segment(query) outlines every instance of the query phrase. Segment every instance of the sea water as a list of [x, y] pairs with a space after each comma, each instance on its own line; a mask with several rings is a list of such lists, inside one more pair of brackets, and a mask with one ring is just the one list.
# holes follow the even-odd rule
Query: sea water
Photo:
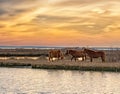
[[120, 73], [112, 72], [102, 72], [84, 71], [76, 71], [58, 70], [50, 70], [25, 68], [2, 68], [1, 66], [0, 71], [0, 94], [120, 94]]

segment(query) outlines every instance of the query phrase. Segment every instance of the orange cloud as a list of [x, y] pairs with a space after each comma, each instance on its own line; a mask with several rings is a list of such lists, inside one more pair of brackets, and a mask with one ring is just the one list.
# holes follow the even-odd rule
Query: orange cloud
[[[31, 0], [20, 0], [22, 1], [16, 0], [11, 1], [9, 0], [1, 0], [0, 3], [0, 45], [41, 45], [72, 46], [84, 46], [88, 45], [95, 46], [108, 46], [115, 45], [120, 46], [119, 36], [120, 36], [119, 32], [120, 30], [120, 8], [119, 4], [120, 4], [119, 0], [103, 0], [99, 1], [95, 0], [86, 0], [82, 1], [78, 0], [38, 0], [37, 1]], [[12, 5], [14, 2], [14, 6]]]

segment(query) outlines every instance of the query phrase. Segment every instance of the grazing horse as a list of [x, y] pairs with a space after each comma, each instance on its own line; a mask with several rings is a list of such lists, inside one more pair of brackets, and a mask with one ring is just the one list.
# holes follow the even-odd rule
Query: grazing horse
[[64, 58], [63, 54], [61, 50], [50, 50], [49, 53], [49, 61], [51, 61], [52, 60], [53, 62], [53, 58], [57, 58], [59, 59], [57, 60], [62, 59]]
[[87, 54], [90, 58], [91, 63], [93, 61], [92, 58], [96, 58], [101, 57], [103, 63], [104, 61], [105, 63], [105, 53], [102, 51], [95, 51], [85, 48], [83, 48], [85, 53], [87, 53]]
[[70, 53], [71, 57], [72, 55], [71, 62], [74, 57], [75, 61], [77, 60], [75, 59], [82, 57], [82, 61], [84, 61], [86, 58], [86, 53], [83, 51], [71, 50], [66, 50], [66, 51], [65, 55], [69, 55]]

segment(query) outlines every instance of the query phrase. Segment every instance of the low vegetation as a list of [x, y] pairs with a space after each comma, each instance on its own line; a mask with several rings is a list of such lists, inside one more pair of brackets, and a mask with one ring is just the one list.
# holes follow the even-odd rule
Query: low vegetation
[[[36, 68], [53, 69], [61, 69], [80, 70], [84, 70], [101, 71], [120, 71], [120, 50], [118, 49], [108, 50], [104, 50], [106, 55], [106, 61], [104, 62], [102, 62], [100, 58], [93, 59], [93, 62], [90, 62], [90, 60], [88, 56], [86, 61], [83, 61], [77, 60], [77, 62], [73, 61], [70, 60], [71, 56], [64, 56], [66, 57], [62, 60], [56, 60], [53, 62], [48, 61], [48, 49], [0, 49], [0, 66], [3, 67], [29, 67]], [[65, 53], [66, 49], [62, 49], [63, 53]], [[17, 59], [18, 57], [22, 57], [18, 59]], [[31, 57], [33, 58], [28, 58]], [[25, 58], [22, 58], [23, 57]], [[4, 59], [1, 59], [2, 58]]]

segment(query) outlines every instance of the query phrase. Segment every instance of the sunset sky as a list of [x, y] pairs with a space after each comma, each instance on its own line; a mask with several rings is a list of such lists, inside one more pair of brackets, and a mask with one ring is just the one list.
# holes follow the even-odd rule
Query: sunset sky
[[0, 0], [0, 45], [3, 46], [14, 46], [12, 45], [19, 46], [33, 45], [42, 46], [119, 46], [120, 48], [120, 0]]

